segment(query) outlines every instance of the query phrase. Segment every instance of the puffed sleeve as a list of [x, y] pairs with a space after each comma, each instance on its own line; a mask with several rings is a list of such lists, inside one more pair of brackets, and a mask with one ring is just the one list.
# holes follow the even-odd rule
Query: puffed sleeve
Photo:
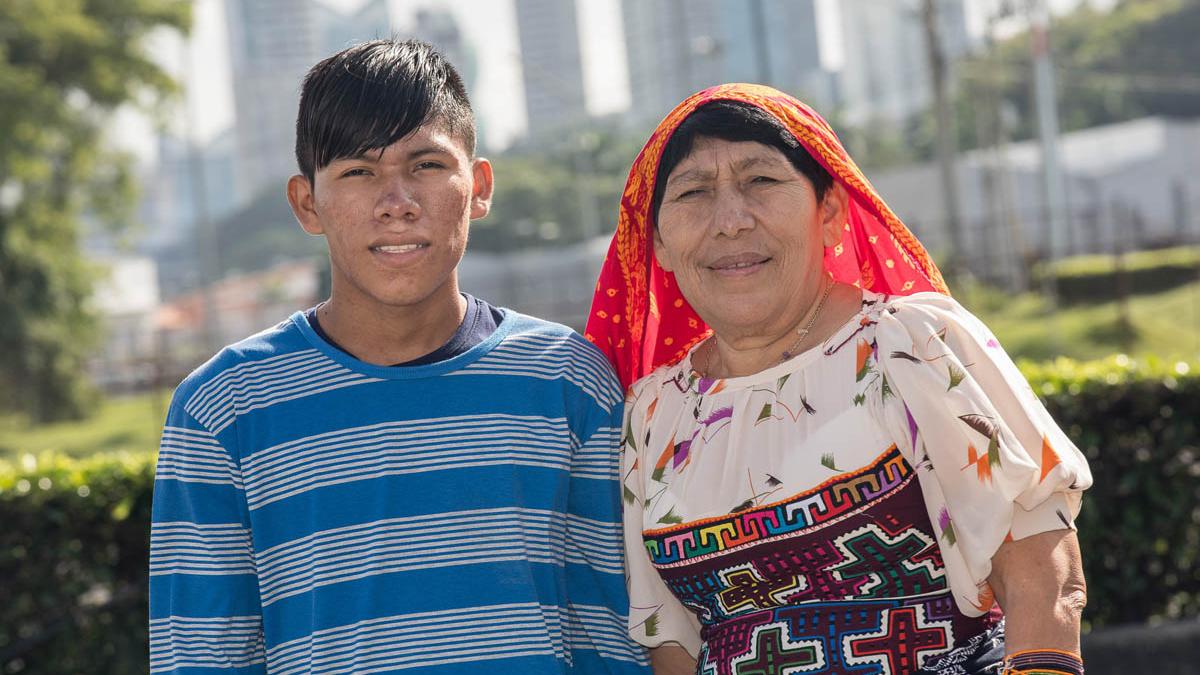
[[627, 396], [621, 450], [624, 536], [630, 601], [629, 632], [634, 640], [647, 647], [656, 647], [671, 643], [684, 647], [694, 658], [701, 647], [700, 626], [694, 614], [685, 608], [671, 592], [652, 565], [642, 537], [644, 508], [646, 501], [646, 473], [642, 470], [647, 464], [645, 439], [647, 424], [657, 402], [658, 388], [652, 385], [652, 375], [633, 385]]
[[1080, 508], [1082, 493], [1093, 481], [1084, 456], [1056, 424], [991, 332], [952, 298], [936, 293], [921, 293], [887, 302], [879, 312], [876, 334], [879, 361], [893, 400], [884, 404], [885, 416], [902, 451], [918, 472], [926, 506], [939, 537], [948, 579], [960, 611], [977, 616], [990, 609], [994, 597], [987, 583], [993, 556], [1005, 540], [1020, 539], [1047, 531], [1074, 528], [1073, 521]]

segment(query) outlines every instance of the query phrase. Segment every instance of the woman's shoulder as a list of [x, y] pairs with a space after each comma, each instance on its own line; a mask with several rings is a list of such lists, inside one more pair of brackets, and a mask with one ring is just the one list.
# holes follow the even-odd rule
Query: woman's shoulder
[[922, 292], [909, 295], [889, 295], [864, 292], [863, 313], [877, 321], [898, 323], [912, 334], [942, 334], [964, 332], [991, 335], [979, 319], [948, 294], [933, 292]]

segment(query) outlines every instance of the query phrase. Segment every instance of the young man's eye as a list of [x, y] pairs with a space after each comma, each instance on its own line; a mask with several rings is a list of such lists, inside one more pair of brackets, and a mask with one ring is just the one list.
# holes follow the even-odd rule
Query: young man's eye
[[343, 172], [342, 177], [368, 176], [371, 175], [369, 170], [362, 168], [353, 168]]
[[440, 169], [445, 167], [442, 163], [434, 161], [424, 161], [417, 164], [416, 167], [417, 170], [432, 169]]

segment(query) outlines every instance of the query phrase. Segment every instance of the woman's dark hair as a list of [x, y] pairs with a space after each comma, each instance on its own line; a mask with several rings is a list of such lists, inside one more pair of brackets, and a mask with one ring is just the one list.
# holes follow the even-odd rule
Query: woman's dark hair
[[651, 215], [656, 226], [667, 180], [674, 168], [690, 154], [697, 138], [712, 138], [734, 142], [754, 141], [780, 150], [793, 166], [813, 184], [819, 202], [834, 182], [832, 177], [804, 148], [795, 137], [778, 120], [762, 109], [742, 102], [721, 100], [708, 103], [698, 108], [683, 121], [673, 134], [664, 149], [659, 163], [651, 205]]
[[430, 122], [442, 123], [451, 135], [463, 141], [468, 153], [473, 155], [475, 150], [475, 125], [470, 103], [461, 78], [455, 69], [429, 44], [415, 40], [375, 40], [350, 47], [316, 64], [307, 74], [303, 83], [296, 126], [295, 152], [300, 171], [311, 182], [316, 171], [337, 160], [359, 156], [368, 151], [385, 148]]

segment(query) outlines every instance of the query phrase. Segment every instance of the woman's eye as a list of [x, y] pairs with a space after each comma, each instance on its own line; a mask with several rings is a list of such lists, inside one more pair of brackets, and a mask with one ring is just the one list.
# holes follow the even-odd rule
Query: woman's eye
[[676, 200], [681, 200], [699, 195], [703, 193], [703, 190], [698, 188], [694, 188], [681, 193], [676, 196]]
[[773, 183], [778, 182], [774, 178], [766, 176], [754, 176], [751, 180], [752, 183]]

